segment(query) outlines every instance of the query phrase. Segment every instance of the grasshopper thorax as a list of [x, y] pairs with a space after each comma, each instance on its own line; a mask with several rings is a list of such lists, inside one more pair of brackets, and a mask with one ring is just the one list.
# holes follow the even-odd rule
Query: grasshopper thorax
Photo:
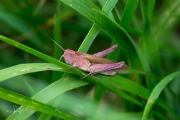
[[66, 49], [64, 52], [64, 55], [63, 55], [66, 63], [72, 65], [73, 65], [75, 58], [75, 54], [76, 52], [70, 49]]

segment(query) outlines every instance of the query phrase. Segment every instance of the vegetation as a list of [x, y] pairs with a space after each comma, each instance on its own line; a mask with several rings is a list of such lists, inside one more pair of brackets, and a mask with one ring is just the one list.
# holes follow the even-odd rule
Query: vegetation
[[[180, 16], [179, 12], [180, 0], [175, 0], [172, 2], [167, 0], [163, 1], [149, 0], [65, 0], [48, 1], [42, 0], [38, 1], [34, 0], [23, 0], [11, 1], [1, 0], [0, 5], [0, 21], [1, 25], [0, 30], [0, 69], [0, 119], [12, 120], [16, 119], [20, 120], [24, 119], [33, 120], [58, 120], [56, 119], [79, 120], [83, 119], [92, 120], [119, 120], [123, 119], [134, 120], [145, 120], [149, 119], [156, 120], [176, 120], [180, 119], [180, 95], [179, 91], [180, 67], [180, 52], [179, 30], [180, 26], [178, 22]], [[68, 69], [69, 65], [65, 64], [65, 60], [58, 61], [64, 52], [56, 44], [51, 41], [49, 37], [53, 38], [57, 42], [65, 49], [69, 48], [73, 50], [91, 54], [101, 51], [117, 43], [119, 48], [110, 54], [105, 58], [117, 61], [125, 61], [129, 69], [124, 73], [119, 73], [113, 76], [97, 74], [93, 76], [89, 76], [84, 79], [79, 79], [88, 73], [74, 68]]]

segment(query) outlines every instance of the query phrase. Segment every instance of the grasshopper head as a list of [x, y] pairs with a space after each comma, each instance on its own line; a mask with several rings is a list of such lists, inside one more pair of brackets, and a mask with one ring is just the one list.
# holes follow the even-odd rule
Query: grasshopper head
[[72, 65], [73, 65], [73, 64], [75, 60], [75, 54], [76, 52], [72, 50], [68, 49], [64, 51], [64, 55], [63, 55], [66, 63]]

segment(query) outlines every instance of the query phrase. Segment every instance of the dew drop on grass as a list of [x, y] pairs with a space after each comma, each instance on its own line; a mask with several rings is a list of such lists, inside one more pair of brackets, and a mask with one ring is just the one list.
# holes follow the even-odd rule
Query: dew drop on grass
[[34, 104], [37, 104], [35, 100], [32, 100], [33, 105]]
[[12, 76], [16, 76], [17, 74], [18, 73], [13, 73]]
[[68, 80], [70, 78], [65, 78], [64, 81]]
[[31, 70], [31, 68], [25, 68], [27, 69], [22, 69], [21, 72], [25, 72], [26, 71]]
[[58, 109], [55, 109], [55, 111], [59, 112], [60, 113], [62, 112]]
[[27, 70], [25, 69], [20, 70], [23, 72]]
[[155, 100], [150, 99], [152, 100], [148, 101], [153, 104], [154, 102], [155, 104]]
[[18, 44], [15, 44], [16, 47], [18, 47]]

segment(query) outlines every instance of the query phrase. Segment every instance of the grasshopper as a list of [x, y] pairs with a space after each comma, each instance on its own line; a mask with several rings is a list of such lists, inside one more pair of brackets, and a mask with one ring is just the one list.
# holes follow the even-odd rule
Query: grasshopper
[[71, 66], [70, 68], [75, 67], [73, 68], [77, 68], [81, 70], [89, 72], [89, 73], [82, 78], [82, 79], [90, 75], [96, 74], [98, 73], [106, 75], [114, 75], [118, 72], [124, 72], [127, 67], [124, 61], [118, 62], [114, 61], [104, 58], [103, 57], [113, 51], [118, 47], [118, 45], [114, 45], [111, 47], [107, 49], [100, 52], [96, 53], [92, 55], [80, 52], [76, 52], [76, 51], [70, 49], [66, 49], [66, 50], [61, 47], [57, 42], [50, 38], [53, 42], [59, 46], [64, 52], [60, 59], [60, 61], [63, 56], [65, 61], [65, 62]]

